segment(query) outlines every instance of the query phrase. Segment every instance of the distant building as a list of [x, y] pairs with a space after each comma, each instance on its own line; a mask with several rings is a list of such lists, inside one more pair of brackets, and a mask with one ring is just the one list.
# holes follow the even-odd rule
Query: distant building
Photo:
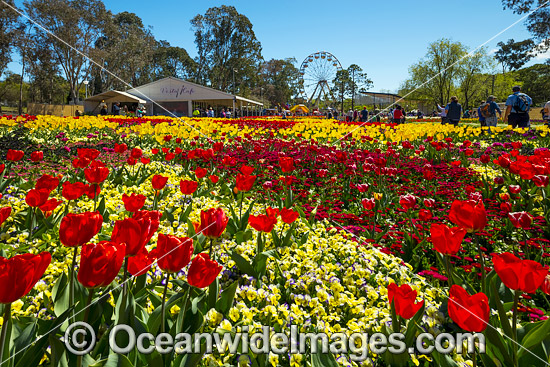
[[240, 116], [258, 115], [263, 107], [262, 103], [252, 100], [172, 77], [168, 77], [145, 85], [122, 92], [114, 90], [106, 92], [87, 98], [84, 102], [84, 112], [89, 113], [99, 113], [102, 99], [107, 105], [108, 113], [111, 114], [112, 105], [117, 102], [127, 106], [129, 111], [135, 111], [139, 104], [146, 106], [146, 115], [159, 115], [183, 117], [191, 117], [195, 109], [205, 110], [211, 106], [214, 110], [217, 117], [222, 109], [226, 110], [235, 108]]

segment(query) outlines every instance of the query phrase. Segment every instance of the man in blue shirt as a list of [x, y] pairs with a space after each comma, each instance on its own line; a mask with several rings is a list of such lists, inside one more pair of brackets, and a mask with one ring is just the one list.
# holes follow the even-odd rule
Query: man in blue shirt
[[505, 104], [507, 108], [506, 109], [504, 118], [504, 122], [506, 122], [514, 128], [526, 128], [530, 126], [529, 122], [529, 111], [532, 105], [532, 100], [527, 94], [521, 93], [521, 89], [519, 86], [515, 86], [512, 91], [514, 92], [507, 99]]

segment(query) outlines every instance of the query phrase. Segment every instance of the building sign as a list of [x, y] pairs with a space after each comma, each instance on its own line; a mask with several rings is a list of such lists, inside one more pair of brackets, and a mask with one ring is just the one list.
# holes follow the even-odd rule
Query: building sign
[[191, 95], [195, 92], [193, 88], [189, 88], [182, 84], [180, 87], [172, 87], [168, 86], [160, 88], [160, 93], [163, 95], [168, 95], [174, 98], [178, 98], [181, 96], [187, 95]]

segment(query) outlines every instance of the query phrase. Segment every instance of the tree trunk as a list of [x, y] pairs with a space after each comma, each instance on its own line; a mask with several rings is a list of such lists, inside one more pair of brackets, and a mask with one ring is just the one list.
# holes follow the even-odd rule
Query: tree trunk
[[19, 97], [18, 110], [18, 114], [20, 115], [24, 114], [22, 112], [23, 105], [22, 107], [23, 101], [23, 83], [25, 68], [25, 58], [23, 54], [22, 57], [22, 67], [20, 83], [19, 88]]

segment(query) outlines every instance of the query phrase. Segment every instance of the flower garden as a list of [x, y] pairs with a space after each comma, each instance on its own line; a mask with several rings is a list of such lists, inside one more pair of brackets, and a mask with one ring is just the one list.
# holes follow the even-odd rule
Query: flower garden
[[[320, 119], [201, 119], [25, 116], [0, 118], [1, 179], [0, 219], [2, 328], [0, 358], [6, 366], [469, 366], [540, 366], [550, 362], [550, 187], [550, 129], [540, 126], [528, 131], [497, 127], [491, 133], [473, 125], [453, 126], [427, 122], [396, 125], [385, 123], [349, 123]], [[221, 335], [269, 328], [271, 335], [296, 325], [301, 332], [338, 334], [403, 332], [408, 348], [419, 333], [483, 332], [486, 344], [469, 351], [453, 348], [447, 355], [438, 352], [360, 353], [366, 342], [358, 338], [347, 352], [342, 349], [326, 354], [311, 353], [311, 344], [304, 353], [230, 354], [225, 345], [211, 353], [191, 353], [184, 343], [166, 353], [156, 348], [149, 353], [114, 354], [109, 348], [109, 331], [120, 323], [151, 334], [211, 332]], [[62, 339], [68, 326], [77, 320], [89, 323], [98, 337], [94, 347], [82, 357], [67, 352]]]

